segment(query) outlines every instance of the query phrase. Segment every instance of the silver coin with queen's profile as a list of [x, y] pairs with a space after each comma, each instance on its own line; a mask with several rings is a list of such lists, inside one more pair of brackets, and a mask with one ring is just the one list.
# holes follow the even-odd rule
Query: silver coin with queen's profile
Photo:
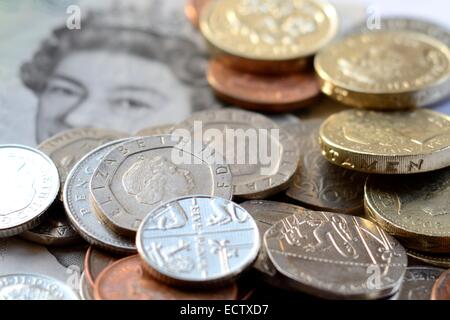
[[151, 210], [168, 201], [179, 197], [191, 195], [200, 195], [218, 196], [228, 199], [232, 198], [232, 177], [230, 169], [225, 163], [224, 159], [211, 148], [205, 145], [201, 145], [198, 151], [195, 147], [195, 142], [183, 138], [170, 135], [162, 135], [138, 138], [120, 145], [112, 149], [99, 164], [92, 177], [90, 185], [91, 195], [99, 217], [114, 231], [121, 234], [134, 237], [141, 222]]
[[231, 201], [219, 197], [199, 196], [193, 196], [176, 199], [160, 206], [149, 213], [141, 224], [136, 237], [136, 245], [149, 273], [158, 279], [169, 284], [174, 285], [204, 286], [210, 284], [221, 284], [231, 280], [239, 275], [254, 262], [257, 256], [260, 248], [259, 232], [256, 224], [251, 216], [245, 209]]
[[12, 274], [8, 275], [0, 276], [0, 300], [79, 300], [79, 298], [75, 292], [67, 285], [55, 279], [46, 276], [35, 274]]
[[105, 249], [109, 251], [124, 253], [132, 253], [136, 251], [135, 245], [132, 240], [121, 236], [115, 233], [111, 230], [99, 219], [95, 213], [96, 208], [93, 205], [90, 200], [89, 183], [93, 173], [106, 154], [116, 146], [130, 139], [123, 139], [108, 143], [95, 149], [82, 158], [71, 171], [67, 178], [63, 194], [65, 200], [64, 205], [68, 217], [74, 227], [87, 242]]
[[49, 157], [35, 149], [19, 145], [0, 145], [0, 193], [1, 197], [0, 206], [0, 237], [7, 237], [15, 235], [32, 228], [38, 224], [43, 214], [56, 198], [60, 187], [58, 172], [56, 167]]
[[310, 294], [325, 298], [354, 299], [375, 299], [389, 296], [399, 289], [407, 264], [407, 258], [405, 250], [396, 240], [370, 221], [357, 217], [333, 213], [314, 211], [305, 211], [283, 219], [272, 226], [264, 235], [264, 244], [271, 260], [277, 270], [284, 275], [298, 282], [298, 286]]

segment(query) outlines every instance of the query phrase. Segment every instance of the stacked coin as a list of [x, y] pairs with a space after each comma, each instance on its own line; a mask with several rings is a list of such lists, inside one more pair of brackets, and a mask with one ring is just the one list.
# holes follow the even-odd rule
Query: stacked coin
[[[450, 259], [450, 117], [425, 109], [415, 109], [444, 99], [450, 91], [450, 34], [435, 24], [403, 18], [386, 19], [376, 33], [358, 25], [342, 39], [330, 44], [337, 31], [338, 21], [334, 7], [324, 1], [222, 0], [189, 0], [185, 12], [208, 42], [211, 54], [207, 76], [210, 86], [219, 98], [250, 111], [231, 108], [215, 109], [195, 113], [180, 123], [161, 124], [136, 131], [133, 137], [123, 133], [97, 128], [68, 130], [45, 141], [36, 149], [17, 145], [0, 145], [0, 237], [19, 236], [41, 244], [63, 246], [84, 241], [89, 244], [79, 287], [81, 299], [242, 299], [258, 289], [276, 294], [286, 289], [292, 297], [301, 294], [333, 299], [448, 299], [449, 275]], [[0, 276], [0, 298], [23, 298], [78, 299], [72, 289], [54, 279], [34, 274], [13, 274]], [[274, 113], [292, 111], [307, 104], [311, 108], [295, 115], [268, 116], [255, 112]], [[328, 96], [316, 101], [321, 91]], [[244, 291], [241, 281], [248, 281]]]
[[315, 0], [293, 1], [260, 1], [231, 0], [227, 1], [211, 1], [201, 10], [200, 29], [209, 46], [212, 57], [209, 63], [207, 75], [208, 82], [218, 97], [226, 102], [248, 109], [269, 112], [286, 112], [310, 105], [320, 93], [319, 82], [311, 66], [311, 59], [315, 53], [333, 39], [338, 29], [338, 19], [336, 11], [332, 5], [326, 2]]

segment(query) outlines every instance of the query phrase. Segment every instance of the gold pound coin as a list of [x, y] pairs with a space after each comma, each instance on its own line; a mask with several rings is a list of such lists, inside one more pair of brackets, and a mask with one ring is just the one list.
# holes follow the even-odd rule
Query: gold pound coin
[[323, 154], [328, 161], [340, 166], [362, 172], [386, 174], [409, 174], [436, 170], [450, 165], [450, 117], [440, 113], [423, 109], [408, 111], [383, 112], [351, 109], [330, 116], [322, 125], [320, 129], [320, 142]]
[[355, 107], [379, 109], [395, 109], [425, 106], [439, 101], [450, 93], [450, 52], [447, 45], [436, 39], [427, 35], [415, 32], [403, 31], [381, 31], [355, 35], [348, 37], [343, 40], [328, 47], [316, 56], [314, 63], [316, 71], [321, 79], [321, 86], [324, 93], [341, 102]]
[[210, 46], [212, 53], [222, 57], [224, 62], [248, 71], [270, 73], [291, 72], [305, 67], [307, 60], [334, 37], [338, 28], [338, 18], [335, 8], [327, 2], [316, 0], [252, 0], [228, 0], [226, 1], [214, 1], [204, 9], [200, 21], [200, 29]]
[[419, 251], [441, 253], [450, 252], [450, 167], [436, 172], [401, 177], [391, 176], [369, 176], [365, 186], [365, 206], [366, 214], [388, 232], [395, 236], [408, 248]]

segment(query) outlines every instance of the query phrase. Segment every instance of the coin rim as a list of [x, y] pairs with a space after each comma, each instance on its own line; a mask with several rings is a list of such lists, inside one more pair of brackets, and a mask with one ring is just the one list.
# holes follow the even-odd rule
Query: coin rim
[[0, 238], [6, 237], [10, 237], [24, 232], [38, 225], [42, 220], [47, 210], [56, 199], [60, 191], [60, 182], [59, 173], [56, 166], [49, 156], [48, 156], [43, 152], [38, 149], [18, 144], [0, 144], [0, 149], [8, 148], [19, 149], [24, 149], [30, 152], [32, 152], [43, 158], [47, 162], [49, 166], [48, 171], [48, 175], [53, 177], [56, 181], [52, 182], [52, 187], [54, 184], [54, 192], [49, 194], [47, 198], [48, 205], [42, 207], [39, 213], [35, 214], [25, 222], [6, 228], [0, 228]]
[[329, 22], [330, 27], [327, 31], [327, 37], [317, 40], [315, 46], [303, 51], [299, 54], [293, 54], [281, 56], [273, 56], [262, 57], [238, 51], [232, 48], [227, 48], [216, 41], [214, 34], [209, 25], [210, 15], [216, 10], [220, 1], [213, 1], [204, 8], [201, 13], [200, 16], [199, 28], [207, 43], [215, 49], [228, 55], [245, 59], [256, 61], [264, 61], [279, 62], [302, 59], [312, 56], [314, 54], [331, 41], [337, 34], [339, 26], [339, 16], [334, 5], [326, 1], [320, 0], [305, 0], [303, 1], [313, 3], [318, 7], [319, 7]]

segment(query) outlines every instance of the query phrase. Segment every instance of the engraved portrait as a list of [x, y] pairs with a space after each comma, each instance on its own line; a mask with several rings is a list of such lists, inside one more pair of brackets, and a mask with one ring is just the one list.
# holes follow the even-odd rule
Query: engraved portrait
[[123, 174], [122, 183], [123, 187], [127, 194], [135, 198], [137, 202], [148, 205], [152, 205], [167, 199], [189, 194], [195, 187], [192, 175], [188, 170], [178, 167], [169, 160], [161, 156], [157, 156], [152, 158], [145, 158], [137, 161]]
[[53, 31], [28, 62], [24, 63], [21, 68], [21, 80], [36, 95], [38, 102], [36, 121], [36, 138], [38, 143], [61, 131], [73, 128], [88, 127], [97, 127], [113, 129], [131, 133], [148, 126], [177, 122], [185, 119], [191, 112], [208, 108], [215, 104], [205, 78], [206, 58], [204, 49], [192, 39], [198, 37], [193, 30], [189, 30], [193, 37], [171, 31], [179, 24], [177, 29], [184, 30], [185, 17], [174, 16], [166, 17], [174, 25], [157, 23], [168, 9], [160, 0], [150, 1], [143, 9], [137, 6], [116, 7], [83, 11], [80, 30], [70, 30], [65, 25]]
[[35, 176], [29, 169], [25, 159], [23, 159], [19, 156], [7, 156], [1, 159], [2, 163], [0, 167], [0, 176], [3, 181], [0, 185], [0, 194], [2, 194], [2, 204], [0, 207], [0, 217], [6, 217], [11, 214], [25, 209], [31, 204], [36, 195], [36, 190], [34, 178]]
[[434, 217], [449, 215], [450, 219], [450, 170], [445, 169], [440, 171], [429, 174], [427, 180], [415, 181], [413, 180], [406, 183], [399, 187], [400, 192], [394, 192], [398, 205], [398, 215], [420, 215], [425, 214]]

